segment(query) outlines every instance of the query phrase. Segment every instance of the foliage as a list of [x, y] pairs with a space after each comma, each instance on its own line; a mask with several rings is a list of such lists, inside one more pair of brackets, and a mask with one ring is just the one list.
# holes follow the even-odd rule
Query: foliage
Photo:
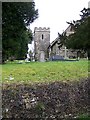
[[[25, 57], [27, 57], [26, 53], [27, 54], [28, 49], [27, 44], [32, 41], [32, 32], [29, 30], [28, 30], [26, 31], [22, 34], [20, 39], [19, 48], [17, 54], [17, 58], [21, 60], [22, 59], [24, 58], [25, 60]], [[26, 55], [26, 56], [25, 56], [25, 55]]]
[[58, 47], [60, 48], [64, 45], [66, 45], [66, 38], [67, 40], [66, 32], [61, 33], [63, 34], [58, 33], [59, 40], [58, 43]]
[[[64, 62], [66, 61], [60, 62], [47, 62], [43, 63], [37, 62], [33, 62], [27, 63], [23, 62], [22, 64], [18, 63], [18, 61], [15, 61], [17, 62], [10, 64], [12, 63], [9, 63], [2, 65], [2, 82], [5, 83], [35, 83], [51, 82], [56, 81], [71, 81], [78, 80], [83, 78], [87, 78], [88, 76], [88, 61], [86, 60], [82, 60], [80, 61], [76, 61], [72, 62], [74, 61], [69, 62], [71, 61]], [[14, 76], [14, 80], [9, 80], [10, 74], [13, 78]]]
[[74, 30], [74, 34], [71, 34], [68, 38], [67, 36], [66, 45], [68, 48], [79, 49], [86, 51], [87, 51], [88, 55], [88, 58], [90, 58], [90, 48], [89, 50], [90, 46], [90, 37], [89, 33], [90, 29], [90, 9], [88, 8], [89, 9], [84, 8], [81, 12], [82, 13], [81, 18], [80, 20], [74, 21], [70, 23], [68, 22], [72, 27]]
[[[27, 31], [27, 26], [31, 24], [38, 16], [38, 10], [35, 10], [35, 3], [33, 2], [3, 2], [2, 5], [2, 46], [3, 56], [3, 60], [9, 59], [9, 57], [13, 57], [18, 59], [23, 58], [24, 58], [27, 51], [28, 43], [28, 42], [32, 40], [32, 35], [31, 31]], [[21, 56], [19, 55], [18, 54], [18, 53], [22, 55]]]

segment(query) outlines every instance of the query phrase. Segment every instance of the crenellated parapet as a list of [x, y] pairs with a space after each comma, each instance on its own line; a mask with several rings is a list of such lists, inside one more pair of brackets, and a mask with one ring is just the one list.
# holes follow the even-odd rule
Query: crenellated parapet
[[34, 29], [35, 33], [37, 31], [41, 32], [39, 31], [50, 31], [50, 28], [48, 27], [35, 27]]

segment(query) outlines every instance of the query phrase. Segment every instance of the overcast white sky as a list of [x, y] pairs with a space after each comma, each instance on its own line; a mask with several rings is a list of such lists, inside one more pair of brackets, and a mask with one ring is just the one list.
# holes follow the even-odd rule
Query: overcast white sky
[[52, 41], [56, 38], [58, 34], [57, 34], [58, 32], [61, 33], [68, 27], [68, 23], [67, 25], [66, 21], [70, 21], [80, 19], [80, 16], [79, 15], [81, 10], [85, 7], [86, 7], [87, 9], [89, 0], [35, 0], [36, 8], [37, 9], [38, 9], [39, 14], [39, 18], [33, 22], [30, 26], [31, 30], [34, 31], [34, 27], [50, 27], [50, 32], [51, 30], [50, 37], [50, 41]]
[[66, 21], [71, 22], [69, 21], [80, 19], [80, 16], [79, 15], [81, 10], [85, 7], [86, 7], [87, 9], [89, 0], [35, 0], [36, 9], [38, 9], [39, 15], [38, 19], [35, 20], [30, 26], [31, 29], [34, 33], [34, 27], [50, 27], [50, 42], [51, 42], [58, 36], [58, 32], [61, 33], [68, 27], [68, 23], [67, 25]]

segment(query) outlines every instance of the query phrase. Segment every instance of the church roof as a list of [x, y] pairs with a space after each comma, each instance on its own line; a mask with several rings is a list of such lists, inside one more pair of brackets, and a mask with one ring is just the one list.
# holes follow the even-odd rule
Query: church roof
[[[67, 37], [68, 36], [73, 33], [75, 32], [71, 29], [71, 25], [70, 24], [67, 28], [62, 34], [66, 32]], [[58, 36], [50, 45], [50, 47], [52, 47], [58, 42], [59, 38]]]
[[59, 39], [59, 37], [58, 37], [50, 44], [50, 48], [51, 47], [56, 44]]

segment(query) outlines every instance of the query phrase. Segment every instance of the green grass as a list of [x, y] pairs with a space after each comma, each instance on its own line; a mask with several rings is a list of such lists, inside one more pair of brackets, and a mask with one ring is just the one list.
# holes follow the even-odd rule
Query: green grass
[[[22, 64], [13, 63], [9, 63], [2, 65], [2, 82], [5, 83], [33, 83], [38, 82], [40, 83], [45, 82], [62, 81], [66, 81], [71, 80], [69, 81], [77, 80], [85, 78], [89, 77], [88, 76], [88, 61], [86, 60], [82, 60], [80, 61], [72, 61], [74, 62], [66, 61], [68, 62], [63, 61], [57, 62], [43, 62], [45, 63], [37, 62], [33, 62]], [[12, 75], [13, 78], [14, 76], [14, 80], [9, 80], [9, 76]]]
[[86, 114], [83, 114], [79, 116], [77, 120], [90, 120], [90, 116]]

